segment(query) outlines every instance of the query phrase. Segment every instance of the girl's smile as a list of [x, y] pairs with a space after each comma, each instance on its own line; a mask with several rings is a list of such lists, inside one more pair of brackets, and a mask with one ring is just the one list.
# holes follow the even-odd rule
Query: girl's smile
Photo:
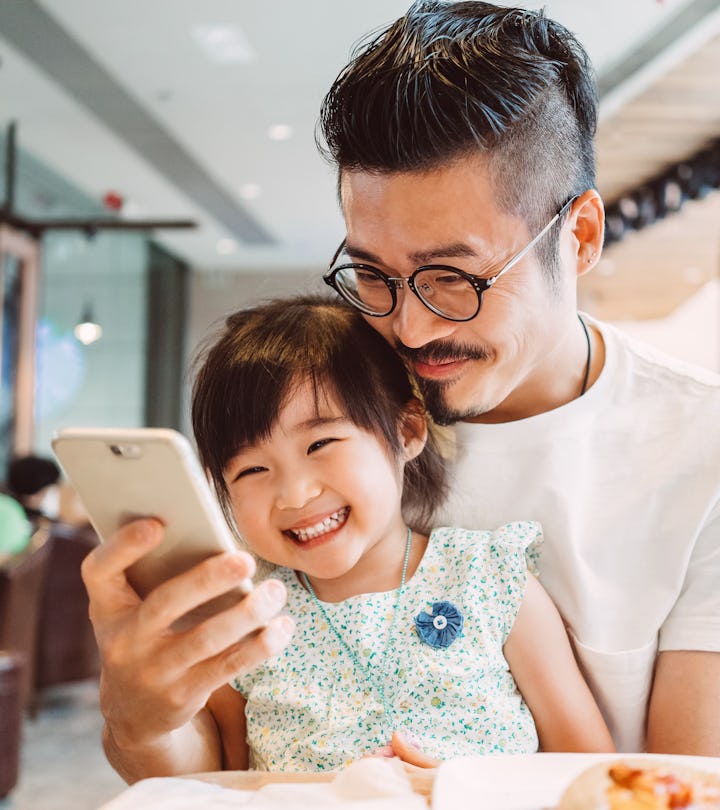
[[304, 526], [286, 530], [287, 534], [304, 546], [313, 545], [310, 541], [324, 542], [329, 539], [333, 539], [336, 531], [342, 527], [345, 523], [349, 514], [350, 508], [346, 506], [336, 511], [319, 521]]

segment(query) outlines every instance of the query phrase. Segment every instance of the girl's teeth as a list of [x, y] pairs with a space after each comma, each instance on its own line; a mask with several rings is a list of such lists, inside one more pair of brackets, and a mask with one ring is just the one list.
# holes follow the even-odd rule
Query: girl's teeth
[[300, 541], [307, 541], [327, 532], [328, 531], [335, 528], [342, 523], [347, 515], [348, 507], [345, 507], [321, 521], [313, 526], [302, 529], [298, 529], [292, 530], [292, 534]]

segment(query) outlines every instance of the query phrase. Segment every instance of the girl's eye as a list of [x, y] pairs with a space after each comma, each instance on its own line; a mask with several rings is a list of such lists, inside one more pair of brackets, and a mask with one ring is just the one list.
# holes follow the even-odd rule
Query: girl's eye
[[235, 482], [242, 478], [250, 476], [261, 472], [266, 471], [266, 468], [259, 466], [255, 466], [257, 467], [252, 467], [241, 470], [235, 477], [233, 480]]
[[307, 453], [308, 455], [316, 451], [337, 440], [333, 438], [326, 438], [315, 441], [308, 448]]

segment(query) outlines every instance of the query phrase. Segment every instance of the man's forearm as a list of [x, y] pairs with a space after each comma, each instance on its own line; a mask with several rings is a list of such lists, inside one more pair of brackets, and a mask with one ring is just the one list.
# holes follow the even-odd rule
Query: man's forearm
[[170, 733], [155, 742], [138, 746], [119, 744], [107, 722], [103, 730], [103, 746], [109, 762], [128, 784], [147, 777], [168, 776], [222, 770], [222, 755], [219, 734], [215, 723], [208, 709], [203, 709], [185, 726]]
[[654, 753], [720, 756], [720, 728], [716, 720], [720, 715], [720, 652], [681, 651], [662, 651], [658, 658], [648, 717], [647, 751]]

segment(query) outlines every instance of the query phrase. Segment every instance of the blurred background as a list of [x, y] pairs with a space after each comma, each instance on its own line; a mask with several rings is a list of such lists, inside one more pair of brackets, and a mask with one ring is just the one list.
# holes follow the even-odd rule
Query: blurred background
[[[403, 14], [409, 0], [125, 0], [0, 0], [0, 479], [13, 455], [49, 455], [52, 432], [67, 425], [170, 426], [187, 432], [188, 368], [197, 344], [231, 311], [264, 297], [320, 288], [322, 271], [345, 233], [336, 200], [334, 171], [318, 155], [314, 139], [319, 103], [359, 39]], [[602, 100], [597, 144], [598, 184], [608, 211], [607, 241], [601, 262], [580, 284], [580, 308], [684, 360], [720, 370], [720, 0], [552, 0], [512, 4], [540, 8], [576, 33], [594, 61]], [[46, 557], [31, 616], [7, 600], [19, 566], [38, 565], [36, 553], [0, 570], [0, 649], [8, 644], [8, 616], [20, 617], [35, 671], [26, 670], [19, 697], [24, 713], [36, 719], [25, 728], [21, 779], [7, 807], [94, 807], [120, 790], [121, 782], [102, 759], [93, 643], [72, 647], [88, 630], [78, 567], [93, 540], [52, 529], [53, 546], [34, 536]], [[70, 703], [55, 700], [49, 689], [90, 677], [90, 691], [78, 691]], [[0, 726], [9, 717], [3, 708], [3, 659], [0, 652]], [[48, 628], [67, 607], [63, 631]], [[0, 769], [10, 761], [9, 749], [0, 751]], [[47, 639], [65, 643], [66, 649], [47, 648]], [[28, 599], [28, 584], [14, 590]]]

